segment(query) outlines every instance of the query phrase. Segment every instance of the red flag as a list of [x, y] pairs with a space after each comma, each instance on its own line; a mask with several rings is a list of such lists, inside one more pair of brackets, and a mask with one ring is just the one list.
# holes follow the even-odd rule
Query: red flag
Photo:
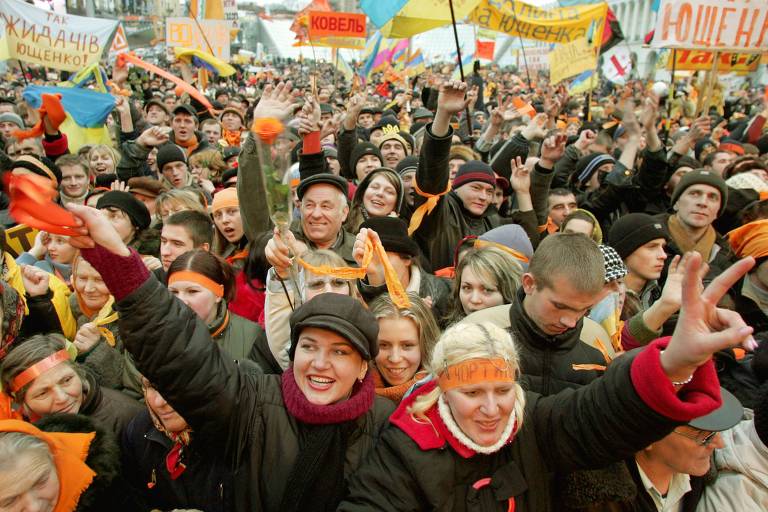
[[475, 57], [479, 59], [493, 60], [495, 51], [495, 41], [486, 41], [476, 40], [476, 48]]

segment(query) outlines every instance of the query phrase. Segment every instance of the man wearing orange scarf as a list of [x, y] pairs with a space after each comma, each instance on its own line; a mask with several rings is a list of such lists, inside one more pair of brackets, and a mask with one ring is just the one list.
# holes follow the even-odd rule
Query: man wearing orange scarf
[[178, 104], [172, 112], [172, 116], [171, 126], [173, 131], [169, 140], [184, 149], [188, 158], [193, 154], [204, 150], [211, 149], [206, 137], [197, 130], [198, 126], [198, 119], [194, 110], [191, 106], [184, 104]]

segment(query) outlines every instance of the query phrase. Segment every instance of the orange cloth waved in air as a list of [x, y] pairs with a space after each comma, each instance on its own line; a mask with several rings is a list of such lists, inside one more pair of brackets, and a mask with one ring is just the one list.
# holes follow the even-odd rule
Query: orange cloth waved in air
[[727, 236], [730, 244], [735, 254], [740, 258], [751, 256], [755, 258], [760, 258], [768, 255], [768, 220], [758, 220], [746, 224], [729, 232]]

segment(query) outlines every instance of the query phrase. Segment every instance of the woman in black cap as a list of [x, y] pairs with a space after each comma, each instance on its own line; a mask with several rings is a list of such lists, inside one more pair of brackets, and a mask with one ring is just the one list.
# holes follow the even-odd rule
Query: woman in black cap
[[115, 297], [125, 342], [143, 374], [211, 449], [221, 451], [234, 472], [233, 510], [297, 511], [301, 510], [334, 511], [346, 493], [346, 479], [371, 449], [393, 406], [388, 400], [375, 396], [373, 381], [367, 367], [378, 351], [376, 319], [354, 298], [338, 294], [324, 294], [304, 304], [291, 315], [290, 368], [281, 375], [252, 376], [243, 371], [212, 342], [206, 324], [151, 277], [137, 254], [128, 248], [108, 222], [87, 207], [72, 206], [73, 213], [80, 218], [89, 235], [75, 238], [84, 256], [99, 271]]

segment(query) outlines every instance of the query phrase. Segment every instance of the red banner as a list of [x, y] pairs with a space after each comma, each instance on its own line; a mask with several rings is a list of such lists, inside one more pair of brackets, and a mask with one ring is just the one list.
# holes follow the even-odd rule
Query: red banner
[[349, 37], [366, 38], [366, 16], [362, 14], [342, 12], [330, 12], [310, 11], [309, 35], [311, 39], [330, 36], [339, 37]]

